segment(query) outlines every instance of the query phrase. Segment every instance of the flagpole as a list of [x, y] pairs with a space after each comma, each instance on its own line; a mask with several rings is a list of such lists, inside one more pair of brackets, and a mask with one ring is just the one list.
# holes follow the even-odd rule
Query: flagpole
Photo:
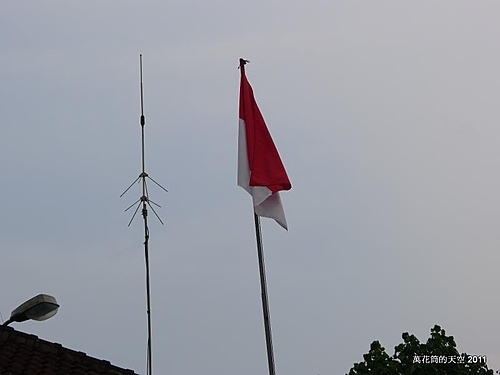
[[261, 293], [263, 314], [265, 330], [269, 375], [275, 375], [274, 351], [273, 350], [271, 326], [270, 318], [268, 297], [264, 258], [262, 241], [262, 237], [260, 221], [260, 217], [254, 212], [255, 229], [256, 233], [257, 250], [259, 266]]
[[241, 72], [240, 93], [238, 147], [238, 185], [244, 189], [253, 196], [254, 208], [254, 216], [259, 267], [263, 316], [265, 331], [269, 375], [275, 375], [275, 366], [268, 298], [260, 220], [260, 216], [272, 218], [285, 229], [287, 229], [286, 220], [278, 191], [291, 189], [291, 185], [278, 152], [255, 100], [252, 88], [246, 77], [245, 66], [249, 61], [240, 57], [239, 66]]

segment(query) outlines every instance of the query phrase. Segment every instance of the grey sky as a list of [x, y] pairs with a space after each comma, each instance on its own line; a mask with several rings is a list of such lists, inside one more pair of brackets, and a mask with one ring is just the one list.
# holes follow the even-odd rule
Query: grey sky
[[251, 60], [246, 72], [294, 187], [282, 196], [290, 229], [288, 233], [268, 219], [262, 222], [277, 373], [293, 375], [343, 374], [368, 351], [370, 342], [378, 338], [391, 354], [405, 330], [425, 341], [436, 322], [457, 338], [459, 350], [487, 356], [490, 368], [500, 369], [498, 284], [500, 201], [498, 96], [500, 91], [499, 3], [495, 1], [328, 1], [304, 2], [266, 1], [238, 2], [223, 0], [210, 2], [52, 1], [26, 3], [4, 0], [0, 16], [1, 68], [0, 107], [4, 122], [0, 146], [3, 204], [0, 220], [0, 282], [3, 319], [22, 301], [41, 292], [55, 295], [62, 307], [56, 317], [44, 323], [24, 323], [16, 328], [145, 374], [146, 327], [142, 222], [138, 219], [127, 229], [129, 214], [122, 211], [140, 196], [139, 185], [120, 200], [117, 196], [140, 174], [139, 53], [144, 53], [147, 172], [170, 190], [168, 195], [150, 185], [150, 198], [164, 206], [159, 211], [165, 226], [151, 219], [154, 373], [266, 374], [267, 367], [250, 196], [236, 185], [236, 154], [239, 76], [238, 57]]

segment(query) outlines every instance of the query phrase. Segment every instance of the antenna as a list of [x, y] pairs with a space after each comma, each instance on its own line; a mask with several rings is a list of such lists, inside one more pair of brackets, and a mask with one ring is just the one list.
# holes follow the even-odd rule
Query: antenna
[[144, 245], [145, 255], [146, 277], [147, 312], [148, 337], [147, 346], [147, 374], [152, 375], [152, 346], [151, 313], [150, 280], [149, 253], [148, 242], [149, 244], [149, 230], [147, 220], [149, 206], [162, 225], [164, 224], [152, 205], [162, 208], [161, 206], [149, 199], [149, 195], [147, 185], [147, 178], [166, 192], [169, 192], [162, 186], [148, 175], [145, 170], [145, 125], [144, 106], [143, 83], [143, 73], [142, 54], [140, 54], [140, 100], [141, 112], [140, 121], [142, 137], [141, 159], [142, 163], [142, 171], [136, 179], [120, 196], [121, 197], [127, 193], [135, 183], [142, 182], [142, 196], [124, 211], [127, 211], [136, 205], [135, 210], [128, 224], [130, 226], [142, 204], [142, 214], [144, 221], [144, 230], [145, 236]]

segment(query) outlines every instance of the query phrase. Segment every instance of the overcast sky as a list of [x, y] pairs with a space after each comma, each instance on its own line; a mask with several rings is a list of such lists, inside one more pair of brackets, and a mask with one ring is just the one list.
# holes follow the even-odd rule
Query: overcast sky
[[236, 183], [239, 75], [238, 58], [248, 58], [247, 75], [294, 187], [282, 195], [290, 232], [268, 219], [262, 221], [277, 375], [342, 375], [369, 350], [370, 342], [379, 339], [390, 355], [406, 330], [425, 342], [436, 322], [456, 339], [459, 351], [487, 356], [489, 368], [500, 369], [499, 339], [500, 183], [499, 122], [500, 68], [500, 2], [492, 0], [348, 1], [129, 1], [3, 1], [0, 16], [0, 108], [3, 122], [0, 149], [3, 204], [0, 213], [0, 311], [5, 321], [17, 305], [40, 292], [54, 294], [62, 308], [51, 321], [13, 324], [15, 328], [145, 375], [146, 365], [146, 312], [142, 217], [126, 228], [132, 214], [123, 210], [142, 195], [138, 184], [122, 198], [118, 197], [140, 173], [139, 53], [144, 55], [147, 173], [169, 190], [168, 194], [150, 184], [150, 198], [159, 204], [164, 226], [150, 215], [154, 372], [158, 374], [267, 374], [267, 365], [251, 199]]

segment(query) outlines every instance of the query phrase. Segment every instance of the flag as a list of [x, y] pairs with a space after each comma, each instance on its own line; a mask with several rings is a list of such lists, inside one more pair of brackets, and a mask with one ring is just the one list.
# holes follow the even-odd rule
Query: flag
[[255, 214], [273, 219], [284, 228], [288, 229], [283, 207], [280, 196], [279, 191], [291, 189], [291, 185], [285, 169], [275, 145], [255, 100], [252, 88], [245, 75], [245, 60], [240, 59], [241, 80], [240, 87], [239, 120], [238, 155], [238, 185], [246, 190], [252, 196]]

